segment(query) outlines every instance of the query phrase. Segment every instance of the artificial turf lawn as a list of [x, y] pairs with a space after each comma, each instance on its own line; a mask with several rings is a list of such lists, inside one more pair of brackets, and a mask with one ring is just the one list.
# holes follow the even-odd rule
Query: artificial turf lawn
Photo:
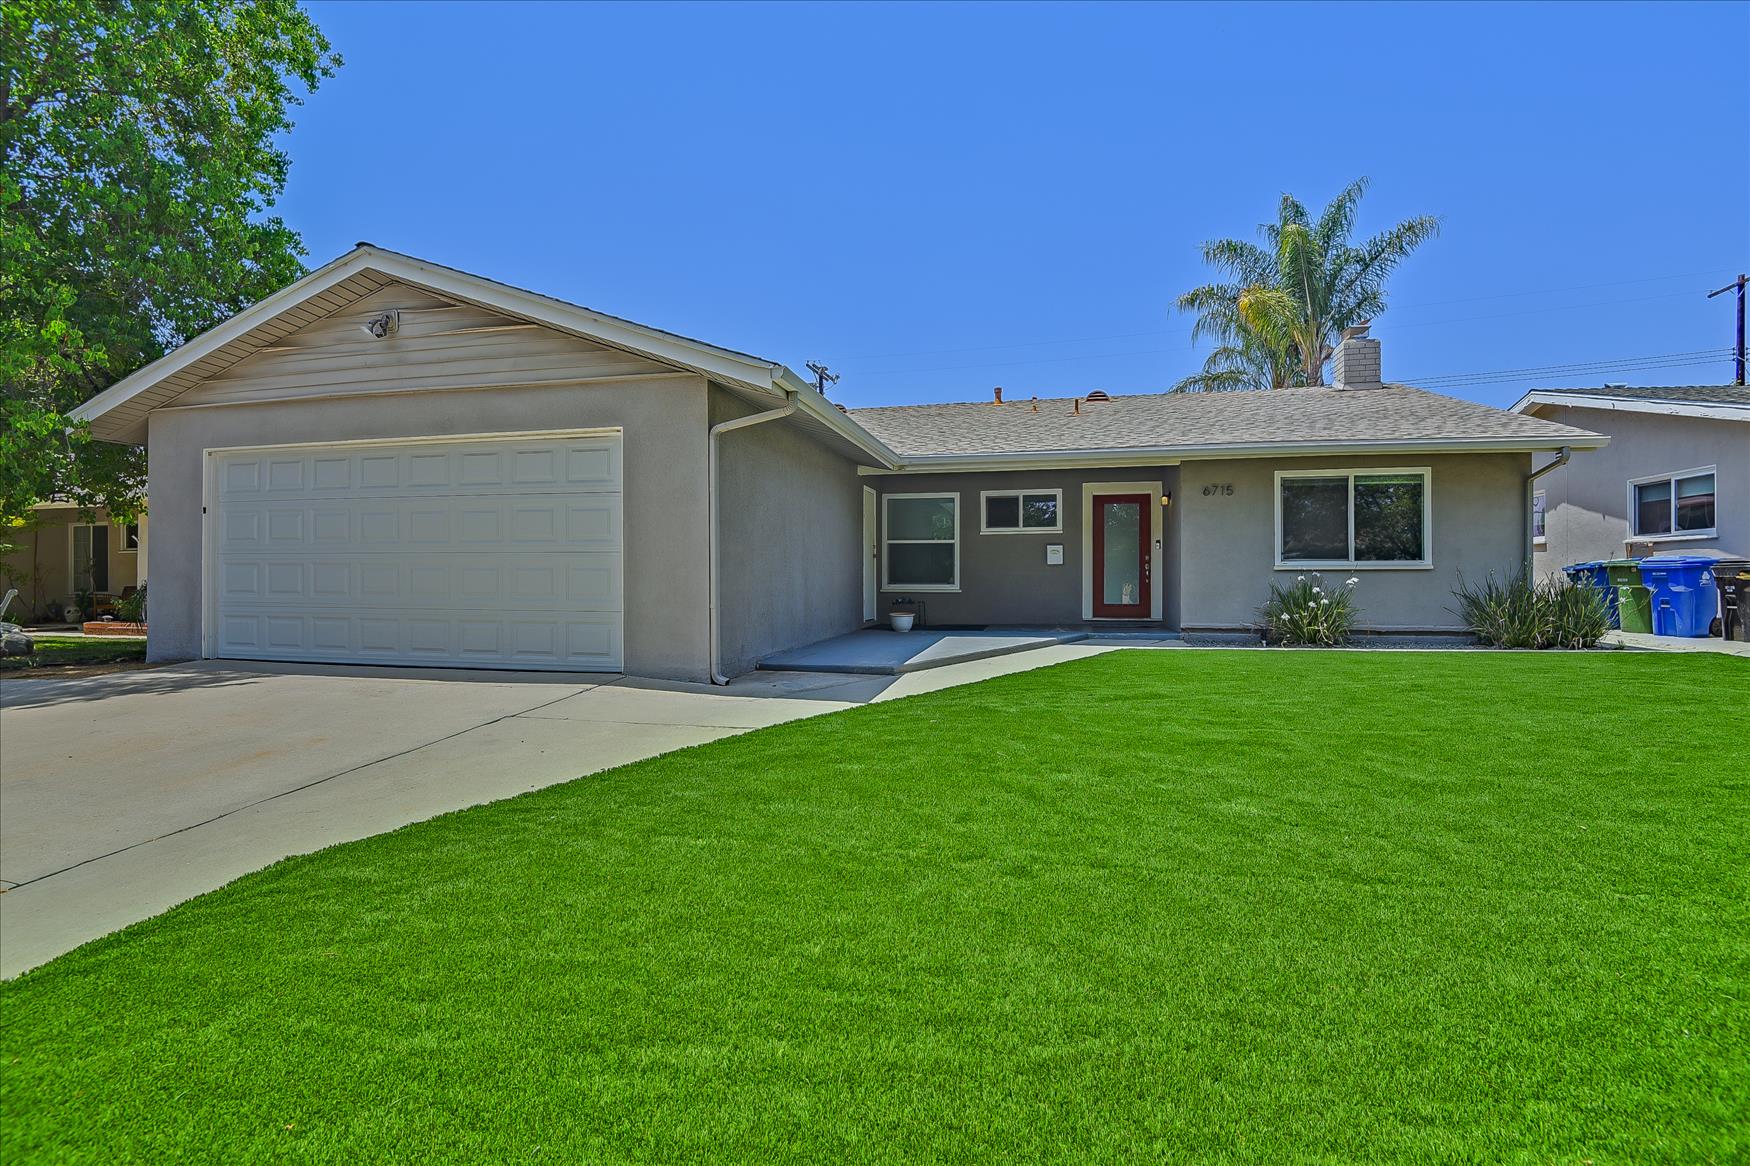
[[109, 664], [121, 662], [144, 661], [146, 654], [146, 642], [143, 638], [135, 639], [110, 640], [99, 637], [61, 636], [50, 634], [32, 634], [36, 651], [26, 656], [0, 657], [0, 671], [19, 671], [31, 669]]
[[1750, 1153], [1750, 822], [1742, 660], [1654, 655], [1279, 652], [1124, 652], [751, 733], [277, 865], [33, 972], [4, 989], [3, 1160], [391, 1162], [1149, 1160], [1216, 1162], [1743, 1162]]

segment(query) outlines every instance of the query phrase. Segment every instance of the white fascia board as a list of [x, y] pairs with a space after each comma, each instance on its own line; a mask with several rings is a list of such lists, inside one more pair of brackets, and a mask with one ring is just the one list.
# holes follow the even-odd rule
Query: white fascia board
[[106, 389], [71, 412], [74, 419], [91, 421], [301, 302], [364, 271], [374, 271], [384, 277], [603, 343], [668, 365], [739, 385], [781, 400], [789, 392], [785, 379], [807, 386], [781, 365], [689, 340], [479, 277], [367, 245], [357, 248], [250, 307]]
[[1538, 405], [1563, 406], [1602, 410], [1692, 417], [1750, 422], [1750, 407], [1716, 403], [1708, 404], [1620, 398], [1598, 395], [1583, 395], [1532, 391], [1525, 394], [1510, 408], [1511, 412], [1528, 414]]
[[800, 388], [792, 390], [791, 394], [798, 404], [799, 410], [868, 455], [879, 463], [879, 467], [858, 467], [862, 470], [879, 469], [885, 471], [896, 470], [902, 463], [897, 454], [822, 396], [812, 385], [800, 381]]
[[764, 392], [781, 399], [787, 392], [780, 382], [784, 366], [678, 336], [464, 272], [378, 248], [362, 249], [368, 260], [364, 266], [401, 281], [577, 335], [651, 359]]
[[[1229, 460], [1270, 457], [1359, 456], [1416, 453], [1526, 453], [1567, 448], [1586, 450], [1601, 448], [1611, 440], [1602, 435], [1576, 433], [1573, 437], [1537, 439], [1496, 438], [1318, 443], [1304, 442], [1021, 452], [914, 456], [902, 459], [903, 465], [894, 472], [906, 474], [927, 473], [1171, 465], [1200, 460]], [[874, 474], [885, 472], [866, 468], [861, 473]]]
[[70, 412], [72, 419], [88, 421], [102, 415], [167, 377], [196, 362], [271, 318], [355, 275], [370, 265], [365, 258], [365, 248], [355, 249], [242, 311], [112, 385]]

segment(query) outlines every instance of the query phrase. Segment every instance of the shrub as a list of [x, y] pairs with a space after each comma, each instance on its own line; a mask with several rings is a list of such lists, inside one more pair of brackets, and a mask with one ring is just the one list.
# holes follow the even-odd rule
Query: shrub
[[120, 598], [115, 605], [116, 614], [119, 619], [133, 623], [145, 623], [147, 618], [147, 588], [143, 586]]
[[1502, 582], [1491, 573], [1480, 585], [1467, 584], [1461, 576], [1459, 589], [1453, 593], [1459, 604], [1456, 612], [1482, 645], [1511, 648], [1588, 648], [1594, 646], [1609, 627], [1608, 603], [1600, 590], [1587, 584], [1577, 584], [1558, 576], [1539, 584], [1531, 583], [1522, 571]]
[[1354, 589], [1358, 580], [1352, 577], [1339, 587], [1326, 587], [1318, 573], [1299, 576], [1290, 584], [1271, 583], [1269, 599], [1259, 609], [1262, 639], [1271, 644], [1333, 646], [1348, 642], [1358, 609], [1354, 601]]
[[1589, 648], [1595, 646], [1610, 628], [1609, 603], [1604, 593], [1591, 585], [1577, 583], [1558, 577], [1543, 586], [1542, 593], [1547, 597], [1550, 613], [1550, 646], [1565, 648]]

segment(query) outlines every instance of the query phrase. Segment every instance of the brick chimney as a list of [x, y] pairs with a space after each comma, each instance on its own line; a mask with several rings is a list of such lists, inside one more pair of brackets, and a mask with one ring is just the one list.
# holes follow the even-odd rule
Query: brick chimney
[[1333, 355], [1332, 384], [1337, 389], [1356, 390], [1377, 389], [1382, 388], [1380, 342], [1368, 336], [1370, 321], [1344, 329]]

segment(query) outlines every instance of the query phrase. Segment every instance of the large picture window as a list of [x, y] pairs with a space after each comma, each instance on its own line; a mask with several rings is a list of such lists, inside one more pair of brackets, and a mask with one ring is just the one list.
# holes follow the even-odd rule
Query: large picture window
[[1062, 490], [1041, 491], [986, 491], [981, 494], [981, 533], [1054, 533], [1062, 531]]
[[1633, 480], [1630, 484], [1630, 509], [1632, 534], [1637, 537], [1711, 537], [1717, 532], [1716, 493], [1716, 474], [1713, 466], [1699, 469]]
[[1428, 468], [1413, 469], [1284, 471], [1276, 473], [1276, 529], [1277, 567], [1285, 569], [1300, 567], [1417, 568], [1432, 566], [1429, 545], [1430, 492]]
[[900, 494], [884, 496], [884, 590], [959, 591], [959, 494]]

